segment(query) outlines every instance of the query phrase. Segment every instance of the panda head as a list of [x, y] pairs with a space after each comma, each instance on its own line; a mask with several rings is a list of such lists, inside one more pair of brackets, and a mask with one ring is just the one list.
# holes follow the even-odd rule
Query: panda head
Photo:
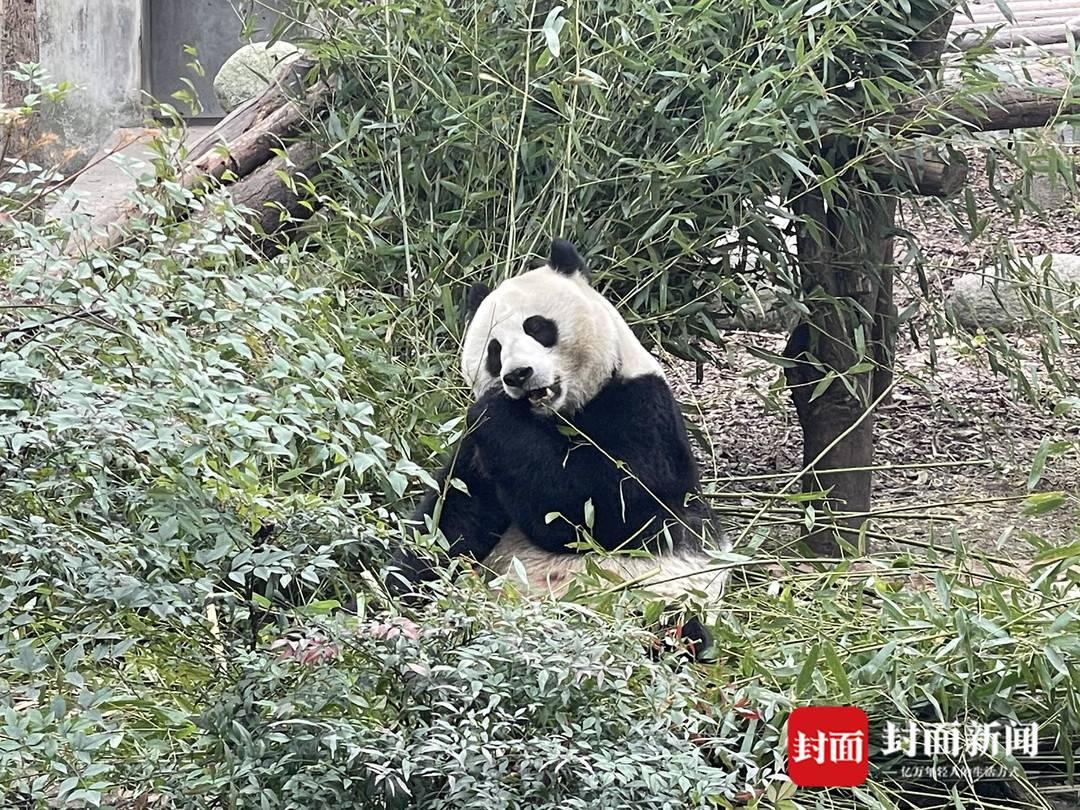
[[463, 343], [462, 371], [476, 398], [497, 387], [512, 399], [527, 398], [537, 413], [560, 412], [569, 416], [589, 402], [614, 377], [629, 377], [644, 373], [661, 373], [658, 362], [647, 353], [611, 304], [591, 287], [583, 260], [569, 241], [554, 240], [547, 264], [502, 282], [493, 291], [480, 284], [470, 289], [468, 307], [470, 318]]

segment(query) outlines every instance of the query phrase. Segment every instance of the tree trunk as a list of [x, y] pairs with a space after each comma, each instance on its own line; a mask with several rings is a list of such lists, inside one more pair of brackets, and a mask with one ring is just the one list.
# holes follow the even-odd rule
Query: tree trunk
[[[811, 502], [814, 518], [804, 538], [812, 552], [822, 556], [839, 556], [841, 539], [864, 553], [869, 550], [861, 531], [871, 507], [874, 408], [891, 395], [898, 314], [893, 300], [896, 193], [865, 188], [850, 199], [827, 205], [820, 191], [811, 190], [798, 197], [793, 209], [798, 218], [798, 254], [808, 318], [793, 331], [784, 355], [796, 362], [785, 373], [804, 435], [802, 491], [819, 496]], [[955, 193], [966, 179], [966, 165], [961, 161], [916, 147], [901, 155], [899, 164], [892, 168], [896, 181], [882, 183], [944, 197]], [[943, 6], [943, 13], [920, 30], [910, 44], [918, 62], [929, 68], [939, 63], [954, 13]], [[857, 144], [843, 150], [833, 165], [842, 166], [859, 149]]]
[[266, 256], [276, 254], [283, 239], [281, 233], [293, 224], [308, 218], [317, 206], [313, 195], [305, 193], [304, 183], [316, 172], [321, 152], [315, 144], [300, 142], [289, 147], [284, 155], [274, 157], [231, 186], [234, 203], [249, 208], [254, 212], [250, 219], [255, 228], [257, 236], [256, 247]]
[[39, 47], [36, 20], [36, 0], [0, 0], [0, 64], [3, 74], [0, 84], [0, 98], [6, 107], [22, 106], [24, 97], [30, 92], [29, 86], [8, 75], [8, 71], [16, 69], [20, 63], [36, 63], [39, 58]]
[[[874, 324], [871, 335], [872, 339], [874, 368], [871, 400], [879, 405], [891, 405], [895, 358], [898, 333], [898, 312], [894, 300], [894, 239], [891, 232], [882, 237], [879, 268], [880, 280], [874, 314]], [[896, 204], [892, 204], [892, 211], [887, 212], [887, 222], [892, 225]]]
[[[787, 370], [787, 380], [804, 434], [802, 491], [822, 495], [812, 501], [815, 519], [805, 538], [812, 552], [822, 556], [840, 555], [839, 538], [856, 545], [870, 505], [873, 455], [873, 405], [876, 395], [888, 389], [895, 335], [895, 309], [892, 303], [892, 235], [896, 198], [866, 194], [845, 210], [829, 209], [818, 192], [808, 192], [798, 200], [794, 210], [800, 219], [798, 242], [800, 266], [810, 317], [793, 332], [785, 354], [797, 363]], [[879, 381], [873, 369], [878, 362], [885, 364], [886, 375]]]
[[[21, 63], [36, 63], [39, 59], [39, 45], [37, 33], [36, 14], [37, 0], [0, 0], [0, 96], [0, 107], [19, 107], [23, 105], [25, 97], [34, 90], [29, 83], [20, 81], [9, 75], [9, 71], [15, 70]], [[31, 117], [9, 126], [6, 132], [0, 131], [0, 159], [33, 160], [37, 136], [35, 119]]]

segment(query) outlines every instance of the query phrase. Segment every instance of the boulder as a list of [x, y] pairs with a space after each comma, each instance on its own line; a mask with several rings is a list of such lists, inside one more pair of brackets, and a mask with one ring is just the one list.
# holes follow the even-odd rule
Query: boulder
[[[752, 332], [785, 333], [790, 332], [799, 320], [798, 313], [786, 306], [775, 291], [769, 287], [761, 287], [755, 290], [745, 292], [735, 303], [736, 309], [733, 314], [718, 316], [714, 322], [719, 329], [730, 331], [735, 330], [743, 330]], [[726, 311], [731, 305], [724, 303], [721, 307]]]
[[1042, 208], [1048, 210], [1062, 208], [1072, 202], [1072, 194], [1061, 179], [1052, 175], [1038, 173], [1033, 176], [1031, 182], [1031, 199]]
[[[992, 268], [958, 278], [946, 300], [947, 306], [960, 326], [971, 331], [996, 329], [1003, 332], [1012, 332], [1031, 324], [1035, 320], [1033, 309], [1039, 307], [1052, 310], [1060, 317], [1077, 319], [1077, 297], [1080, 286], [1080, 255], [1068, 254], [1049, 254], [1032, 257], [1023, 267], [1031, 269], [1019, 278], [997, 278]], [[1049, 259], [1049, 267], [1044, 266]]]
[[225, 62], [214, 79], [215, 94], [225, 112], [231, 112], [246, 101], [262, 93], [274, 80], [284, 66], [298, 57], [301, 53], [296, 46], [284, 41], [272, 43], [251, 43], [240, 48]]

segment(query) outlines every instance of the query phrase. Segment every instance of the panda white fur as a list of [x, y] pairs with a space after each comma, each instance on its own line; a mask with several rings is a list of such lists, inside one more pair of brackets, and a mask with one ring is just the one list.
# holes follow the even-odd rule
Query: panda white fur
[[[693, 590], [719, 600], [726, 579], [705, 549], [718, 544], [708, 509], [700, 497], [697, 467], [678, 407], [658, 361], [644, 349], [612, 304], [590, 286], [585, 266], [572, 244], [555, 239], [548, 264], [502, 282], [493, 292], [477, 284], [469, 292], [469, 319], [462, 350], [462, 372], [474, 395], [464, 437], [438, 478], [440, 490], [427, 493], [413, 518], [423, 527], [436, 515], [453, 554], [470, 556], [498, 575], [513, 574], [515, 557], [526, 570], [530, 586], [559, 593], [585, 565], [585, 554], [572, 546], [589, 523], [592, 541], [609, 552], [648, 549], [653, 555], [603, 554], [598, 563], [669, 599]], [[391, 589], [399, 594], [432, 575], [431, 561], [404, 549], [395, 556]], [[445, 483], [451, 476], [465, 483], [468, 493]]]

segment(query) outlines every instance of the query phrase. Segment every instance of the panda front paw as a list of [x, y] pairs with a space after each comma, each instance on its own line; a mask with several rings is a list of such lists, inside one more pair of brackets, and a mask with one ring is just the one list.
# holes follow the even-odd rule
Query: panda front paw
[[542, 429], [537, 420], [531, 417], [528, 401], [511, 399], [501, 392], [481, 397], [468, 411], [466, 425], [470, 443], [475, 452], [475, 462], [488, 478], [497, 482], [501, 488], [515, 490], [522, 462], [534, 463], [543, 455], [540, 449], [543, 443]]
[[528, 415], [527, 404], [522, 400], [512, 400], [499, 389], [495, 389], [485, 394], [470, 407], [466, 416], [466, 426], [471, 431], [478, 431], [481, 435], [490, 433], [492, 428], [498, 433], [507, 420], [512, 420]]

